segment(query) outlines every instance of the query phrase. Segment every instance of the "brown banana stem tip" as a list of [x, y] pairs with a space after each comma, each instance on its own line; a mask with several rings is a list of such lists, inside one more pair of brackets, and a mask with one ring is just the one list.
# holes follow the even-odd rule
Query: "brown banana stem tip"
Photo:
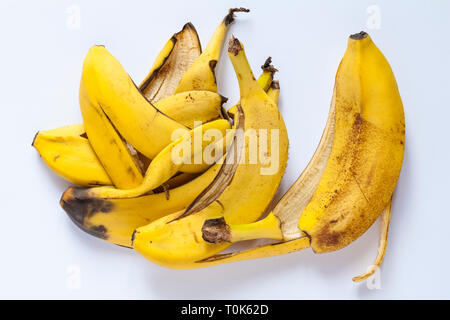
[[202, 237], [205, 241], [210, 243], [217, 244], [224, 242], [231, 242], [231, 231], [229, 227], [226, 223], [224, 218], [222, 216], [221, 218], [211, 219], [205, 221], [202, 229]]
[[270, 57], [268, 57], [265, 62], [261, 67], [264, 71], [267, 71], [271, 73], [273, 77], [273, 75], [279, 71], [271, 64], [272, 62], [272, 58]]
[[191, 23], [193, 22], [188, 22], [183, 26], [182, 30], [188, 29], [192, 29], [195, 30], [195, 28], [193, 24]]
[[278, 80], [273, 80], [275, 81], [272, 81], [270, 88], [275, 90], [279, 90], [280, 89], [280, 85]]
[[369, 35], [366, 32], [362, 31], [361, 32], [350, 35], [350, 38], [354, 40], [361, 40], [367, 37]]
[[251, 10], [241, 7], [239, 8], [231, 8], [228, 13], [223, 20], [225, 25], [227, 26], [232, 23], [234, 22], [234, 17], [235, 19], [234, 13], [237, 12], [248, 12]]
[[229, 52], [235, 55], [235, 56], [243, 49], [239, 40], [233, 36], [232, 36], [230, 40], [229, 41], [228, 48], [228, 52]]

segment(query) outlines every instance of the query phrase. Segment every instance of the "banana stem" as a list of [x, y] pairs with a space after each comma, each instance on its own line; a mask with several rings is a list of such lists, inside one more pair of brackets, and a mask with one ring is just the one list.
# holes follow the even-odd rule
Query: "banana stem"
[[247, 240], [261, 239], [268, 238], [268, 239], [283, 240], [283, 233], [282, 235], [280, 220], [271, 212], [267, 217], [259, 221], [253, 223], [237, 225], [227, 225], [223, 217], [222, 218], [206, 220], [202, 228], [203, 239], [208, 242], [216, 244], [224, 242], [235, 242]]
[[255, 78], [249, 64], [242, 45], [238, 39], [234, 37], [232, 37], [229, 42], [228, 54], [235, 70], [238, 79], [240, 90], [241, 99], [250, 95], [251, 94], [265, 93], [264, 91], [258, 83]]
[[[272, 65], [271, 64], [272, 60], [271, 57], [268, 57], [265, 62], [261, 67], [263, 71], [257, 81], [258, 83], [265, 92], [272, 91], [272, 96], [268, 96], [277, 104], [278, 98], [275, 91], [271, 90], [272, 80], [273, 82], [274, 74], [279, 71]], [[236, 106], [241, 103], [240, 102], [240, 101], [228, 110], [228, 113], [232, 118], [236, 112]], [[278, 89], [278, 93], [279, 95], [279, 91]]]
[[267, 92], [269, 89], [272, 83], [274, 75], [278, 70], [274, 67], [271, 64], [271, 57], [268, 57], [265, 62], [261, 67], [263, 71], [263, 72], [257, 81], [259, 85], [263, 88], [263, 90]]
[[234, 12], [249, 12], [249, 9], [241, 8], [231, 8], [228, 13], [223, 20], [218, 26], [215, 30], [209, 42], [204, 51], [204, 55], [205, 54], [209, 55], [210, 60], [218, 60], [221, 52], [224, 41], [230, 25], [234, 22]]
[[280, 92], [280, 87], [279, 82], [280, 81], [276, 80], [272, 82], [270, 87], [268, 91], [267, 92], [268, 97], [275, 103], [278, 105], [279, 96]]

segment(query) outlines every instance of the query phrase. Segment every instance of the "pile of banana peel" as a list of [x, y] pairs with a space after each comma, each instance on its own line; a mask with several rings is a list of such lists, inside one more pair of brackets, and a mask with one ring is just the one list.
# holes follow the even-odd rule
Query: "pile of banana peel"
[[[386, 248], [392, 197], [401, 169], [404, 153], [405, 131], [404, 111], [394, 75], [385, 57], [365, 32], [350, 35], [348, 45], [337, 71], [329, 114], [321, 140], [309, 163], [297, 180], [277, 203], [273, 201], [286, 167], [288, 158], [288, 135], [283, 118], [277, 107], [281, 84], [273, 78], [276, 71], [268, 57], [257, 80], [249, 65], [242, 43], [234, 37], [229, 40], [228, 54], [235, 71], [240, 90], [240, 99], [226, 111], [223, 105], [228, 100], [218, 93], [215, 71], [230, 25], [234, 22], [236, 13], [250, 11], [243, 8], [230, 9], [220, 23], [203, 52], [195, 27], [189, 22], [165, 44], [145, 79], [137, 86], [116, 59], [102, 45], [90, 48], [84, 61], [79, 92], [79, 101], [83, 122], [37, 133], [32, 144], [45, 162], [56, 174], [75, 185], [68, 188], [62, 195], [60, 204], [75, 225], [89, 234], [118, 245], [134, 249], [150, 261], [161, 266], [177, 269], [197, 268], [250, 259], [275, 256], [310, 248], [317, 254], [341, 249], [356, 240], [380, 217], [381, 229], [378, 253], [372, 267], [352, 280], [361, 281], [372, 275], [381, 264]], [[253, 140], [244, 136], [248, 132], [256, 132], [256, 147], [268, 146], [255, 161], [249, 161]], [[251, 239], [249, 249], [233, 250], [232, 244]], [[191, 147], [177, 151], [183, 161], [173, 162], [173, 153], [181, 146]], [[210, 160], [192, 161], [209, 150]], [[205, 136], [211, 130], [218, 133], [217, 137]]]

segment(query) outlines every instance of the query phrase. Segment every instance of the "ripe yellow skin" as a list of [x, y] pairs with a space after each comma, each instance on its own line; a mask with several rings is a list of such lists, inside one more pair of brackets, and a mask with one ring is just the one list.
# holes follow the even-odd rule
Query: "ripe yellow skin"
[[[102, 239], [122, 246], [131, 247], [131, 238], [135, 229], [172, 213], [185, 209], [213, 180], [219, 171], [221, 164], [217, 163], [196, 178], [164, 192], [131, 198], [102, 200], [103, 205], [95, 208], [87, 206], [80, 202], [75, 202], [72, 192], [66, 192], [61, 199], [61, 204], [71, 219], [85, 232]], [[272, 74], [266, 69], [257, 81], [264, 90], [268, 90], [268, 95], [276, 104], [279, 90], [271, 88]], [[73, 161], [63, 173], [74, 173], [77, 179], [83, 176], [85, 162]], [[71, 132], [76, 135], [84, 133], [84, 126], [75, 124]], [[70, 145], [64, 156], [71, 155], [81, 160], [79, 156], [73, 154]], [[64, 128], [56, 129], [60, 135], [70, 134]], [[84, 146], [91, 148], [86, 138], [80, 138], [85, 140]], [[179, 180], [177, 176], [167, 182], [170, 186], [174, 180]], [[104, 171], [102, 165], [97, 161], [98, 169]], [[82, 169], [73, 171], [76, 165], [81, 166]], [[96, 157], [92, 150], [89, 155]], [[90, 175], [85, 178], [89, 179]]]
[[306, 169], [279, 202], [271, 213], [264, 219], [254, 223], [238, 225], [221, 225], [215, 229], [206, 224], [208, 240], [214, 242], [270, 238], [284, 241], [275, 245], [264, 246], [232, 255], [218, 255], [206, 260], [216, 264], [234, 261], [239, 257], [252, 258], [277, 255], [290, 252], [295, 243], [302, 243], [294, 250], [299, 250], [308, 247], [310, 240], [312, 249], [316, 252], [326, 252], [340, 249], [358, 238], [382, 213], [382, 228], [378, 254], [373, 268], [352, 280], [362, 281], [371, 275], [382, 262], [386, 247], [392, 195], [400, 172], [404, 151], [405, 132], [403, 107], [392, 70], [384, 57], [366, 33], [360, 33], [350, 37], [347, 50], [338, 70], [328, 122], [318, 148]]
[[298, 226], [312, 238], [311, 246], [315, 252], [326, 252], [340, 249], [356, 239], [369, 228], [389, 203], [400, 173], [404, 153], [405, 125], [403, 107], [394, 76], [386, 59], [368, 36], [362, 39], [349, 39], [347, 50], [342, 60], [336, 77], [335, 130], [331, 153], [324, 172], [311, 201], [301, 215]]
[[[150, 159], [154, 158], [159, 152], [171, 142], [171, 133], [178, 129], [185, 129], [187, 128], [163, 114], [149, 103], [140, 92], [118, 61], [102, 46], [94, 46], [89, 51], [84, 62], [80, 93], [84, 88], [86, 100], [92, 105], [102, 110], [123, 138], [137, 150]], [[89, 139], [91, 135], [88, 129], [87, 119], [83, 119]], [[94, 146], [94, 150], [102, 161], [102, 159]], [[84, 105], [81, 103], [82, 111]]]
[[[194, 92], [188, 91], [181, 95], [172, 95], [183, 74], [201, 53], [201, 48], [197, 33], [193, 25], [188, 23], [167, 42], [157, 57], [150, 71], [138, 89], [161, 111], [181, 124], [193, 129], [194, 120], [206, 122], [219, 118], [222, 112], [221, 108], [222, 98], [217, 94], [210, 92]], [[68, 181], [77, 185], [87, 187], [99, 185], [112, 185], [113, 183], [103, 167], [85, 136], [84, 124], [77, 124], [37, 133], [33, 144], [48, 166], [60, 176]]]
[[[82, 78], [79, 95], [80, 107], [86, 132], [89, 138], [89, 142], [91, 146], [114, 185], [122, 189], [128, 189], [133, 188], [141, 184], [143, 176], [135, 160], [128, 150], [127, 146], [110, 121], [99, 104], [86, 87], [86, 80]], [[85, 77], [87, 72], [83, 71]]]
[[[85, 131], [83, 124], [77, 124], [51, 130], [41, 131], [37, 135], [33, 145], [49, 166], [53, 170], [63, 178], [79, 186], [112, 185], [112, 182], [89, 143], [88, 139], [84, 137]], [[205, 91], [190, 91], [183, 93], [174, 95], [155, 103], [155, 107], [173, 119], [189, 128], [193, 128], [195, 120], [204, 123], [217, 119], [222, 113], [222, 99], [218, 94]], [[187, 166], [187, 170], [197, 170], [195, 167], [191, 168]], [[75, 130], [69, 132], [66, 128], [71, 128]], [[56, 157], [57, 161], [52, 160]]]
[[[260, 163], [254, 164], [240, 163], [231, 182], [216, 200], [200, 211], [176, 220], [182, 212], [171, 214], [136, 230], [133, 247], [147, 259], [157, 264], [172, 268], [187, 268], [200, 267], [196, 262], [212, 256], [226, 248], [229, 244], [213, 245], [203, 241], [201, 231], [204, 220], [222, 216], [231, 223], [245, 223], [255, 221], [261, 215], [272, 199], [281, 180], [287, 162], [288, 140], [285, 125], [276, 105], [267, 95], [253, 76], [242, 48], [238, 53], [229, 53], [239, 81], [241, 92], [241, 104], [244, 116], [244, 130], [255, 129], [279, 129], [279, 165], [277, 173], [273, 175], [260, 175], [260, 169], [264, 166]], [[248, 140], [242, 147], [242, 154], [248, 153]]]
[[190, 129], [194, 128], [194, 122], [199, 122], [204, 123], [215, 120], [222, 117], [223, 110], [222, 104], [227, 100], [215, 92], [199, 90], [197, 91], [188, 91], [172, 95], [157, 102], [153, 105], [160, 111], [176, 121]]
[[[115, 188], [110, 186], [94, 187], [83, 191], [79, 190], [77, 197], [80, 201], [85, 201], [92, 198], [130, 198], [142, 195], [158, 187], [167, 181], [179, 171], [183, 171], [183, 167], [186, 166], [195, 172], [203, 172], [211, 165], [205, 162], [197, 164], [194, 163], [195, 154], [202, 153], [205, 148], [211, 144], [217, 145], [222, 150], [222, 154], [225, 153], [227, 140], [223, 138], [216, 141], [210, 142], [202, 140], [200, 145], [195, 145], [195, 136], [202, 138], [202, 134], [214, 129], [220, 133], [222, 137], [226, 137], [226, 131], [231, 128], [230, 123], [226, 120], [222, 119], [209, 122], [188, 132], [181, 137], [164, 148], [152, 161], [149, 166], [141, 184], [133, 188], [125, 189]], [[187, 155], [183, 155], [183, 161], [179, 163], [175, 163], [172, 158], [173, 149], [186, 142], [190, 145], [191, 152]]]
[[134, 198], [116, 199], [97, 199], [95, 206], [74, 200], [73, 189], [65, 193], [61, 200], [61, 205], [72, 220], [79, 227], [84, 231], [92, 235], [116, 244], [128, 247], [131, 247], [131, 238], [135, 229], [167, 215], [171, 213], [183, 210], [196, 198], [203, 189], [211, 183], [218, 172], [220, 168], [221, 164], [215, 164], [201, 175], [183, 185], [177, 187], [164, 192], [146, 195]]
[[205, 90], [215, 92], [217, 92], [217, 86], [215, 74], [215, 68], [220, 56], [224, 41], [230, 26], [234, 20], [234, 12], [245, 11], [240, 9], [230, 9], [228, 14], [218, 26], [215, 30], [207, 46], [198, 58], [194, 62], [191, 66], [183, 75], [174, 93], [178, 93], [191, 90]]
[[77, 185], [83, 186], [108, 185], [112, 184], [111, 180], [92, 149], [86, 137], [80, 136], [85, 132], [84, 127], [81, 123], [80, 125], [71, 125], [51, 130], [41, 131], [37, 134], [33, 142], [34, 146], [48, 166], [61, 177]]

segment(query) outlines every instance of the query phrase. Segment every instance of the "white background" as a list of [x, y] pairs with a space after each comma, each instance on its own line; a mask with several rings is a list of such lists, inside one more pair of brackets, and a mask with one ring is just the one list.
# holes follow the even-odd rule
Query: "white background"
[[[450, 155], [449, 148], [450, 54], [448, 34], [450, 27], [450, 6], [448, 1], [188, 1], [2, 1], [0, 7], [1, 154], [0, 298], [141, 298], [152, 299], [213, 298], [222, 299], [319, 298], [360, 299], [401, 298], [449, 298], [449, 234], [450, 216], [448, 191]], [[103, 43], [138, 83], [143, 79], [163, 44], [189, 20], [198, 30], [204, 48], [213, 30], [229, 9], [236, 6], [250, 7], [250, 14], [239, 14], [231, 32], [243, 42], [255, 74], [259, 74], [259, 67], [270, 54], [277, 69], [282, 88], [280, 106], [288, 128], [290, 140], [289, 164], [281, 188], [283, 192], [295, 180], [314, 152], [326, 120], [336, 69], [345, 50], [348, 34], [366, 30], [388, 59], [396, 76], [406, 112], [406, 155], [394, 201], [388, 248], [380, 275], [381, 289], [368, 290], [366, 283], [354, 284], [350, 279], [364, 270], [375, 258], [378, 240], [378, 222], [356, 242], [339, 252], [317, 255], [308, 250], [279, 257], [249, 261], [196, 270], [174, 271], [153, 265], [131, 250], [119, 247], [87, 235], [73, 225], [59, 205], [59, 197], [68, 184], [50, 171], [30, 144], [37, 131], [82, 121], [78, 106], [78, 90], [82, 61], [90, 46]], [[224, 55], [217, 68], [220, 92], [230, 98], [230, 104], [238, 99], [238, 86], [229, 59]], [[80, 24], [72, 20], [78, 8], [80, 12]], [[73, 278], [79, 272], [79, 287]]]

